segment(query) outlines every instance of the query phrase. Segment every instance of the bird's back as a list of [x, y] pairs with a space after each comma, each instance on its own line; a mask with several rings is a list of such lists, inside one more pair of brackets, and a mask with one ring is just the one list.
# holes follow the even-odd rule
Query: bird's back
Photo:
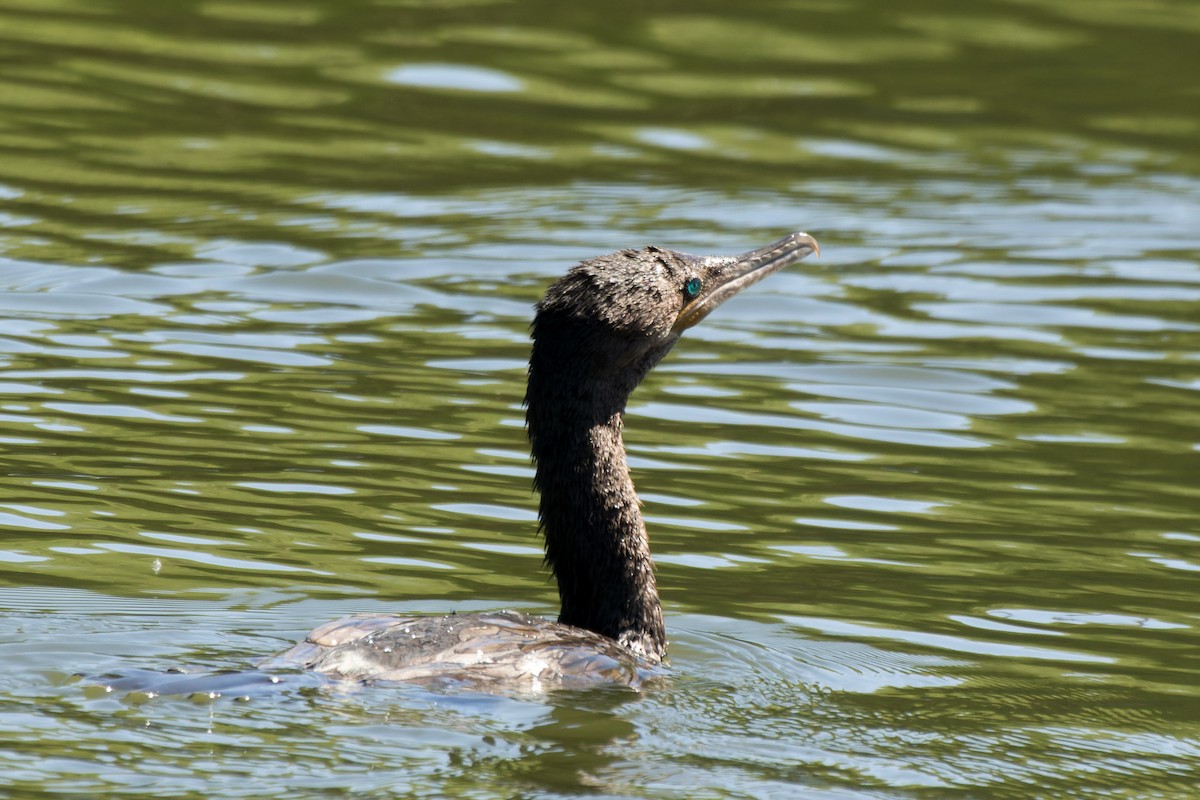
[[505, 687], [541, 690], [611, 683], [638, 686], [655, 671], [618, 643], [590, 631], [511, 611], [432, 617], [406, 617], [391, 615], [356, 615], [328, 623], [310, 632], [303, 642], [261, 664], [262, 668], [302, 667], [339, 679], [365, 681], [397, 681], [436, 684], [460, 684], [482, 689]]

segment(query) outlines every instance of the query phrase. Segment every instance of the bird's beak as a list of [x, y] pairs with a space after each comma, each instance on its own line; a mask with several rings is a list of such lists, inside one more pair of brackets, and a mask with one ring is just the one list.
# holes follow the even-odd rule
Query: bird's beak
[[671, 330], [677, 334], [697, 324], [717, 307], [747, 287], [811, 254], [819, 254], [819, 246], [813, 236], [797, 231], [772, 244], [734, 257], [706, 259], [702, 288], [699, 294], [685, 304]]

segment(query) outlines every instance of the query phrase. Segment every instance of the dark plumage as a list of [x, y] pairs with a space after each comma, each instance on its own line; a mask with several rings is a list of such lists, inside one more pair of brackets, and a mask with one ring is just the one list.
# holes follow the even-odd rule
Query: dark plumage
[[627, 464], [621, 433], [626, 400], [645, 375], [666, 355], [682, 333], [744, 287], [818, 250], [816, 241], [798, 232], [764, 248], [735, 257], [699, 257], [653, 247], [618, 252], [582, 262], [551, 286], [535, 311], [526, 398], [526, 420], [533, 455], [547, 561], [558, 582], [562, 608], [558, 623], [509, 612], [426, 618], [383, 616], [353, 617], [320, 627], [302, 643], [268, 663], [295, 663], [339, 677], [366, 680], [454, 680], [474, 683], [521, 682], [547, 687], [598, 679], [636, 684], [639, 669], [661, 662], [667, 642], [646, 532]]

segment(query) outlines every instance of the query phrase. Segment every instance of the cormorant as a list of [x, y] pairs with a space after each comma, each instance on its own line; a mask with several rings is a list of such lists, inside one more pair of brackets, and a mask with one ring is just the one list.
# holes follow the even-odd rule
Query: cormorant
[[301, 643], [268, 661], [264, 666], [299, 665], [337, 678], [370, 681], [459, 682], [478, 685], [514, 684], [543, 689], [600, 681], [636, 685], [665, 658], [667, 641], [645, 526], [628, 468], [622, 437], [623, 415], [630, 393], [674, 345], [682, 333], [741, 290], [820, 249], [806, 233], [794, 233], [770, 245], [733, 257], [689, 255], [652, 246], [625, 250], [580, 262], [550, 287], [536, 309], [525, 400], [527, 428], [540, 496], [539, 516], [547, 562], [558, 582], [562, 610], [557, 622], [508, 611], [429, 617], [366, 615], [345, 618], [317, 628]]

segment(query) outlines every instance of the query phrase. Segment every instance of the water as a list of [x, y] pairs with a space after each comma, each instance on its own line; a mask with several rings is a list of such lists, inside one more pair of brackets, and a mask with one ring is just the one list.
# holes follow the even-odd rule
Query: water
[[[803, 3], [598, 9], [541, 4], [2, 2], [0, 13], [0, 429], [0, 727], [0, 796], [568, 796], [897, 798], [1192, 797], [1200, 772], [1195, 583], [1200, 564], [1200, 152], [1191, 65], [1200, 7], [1186, 2]], [[740, 252], [799, 228], [820, 238], [823, 257], [773, 277], [693, 329], [632, 399], [626, 435], [651, 530], [672, 642], [673, 677], [653, 688], [507, 697], [435, 693], [413, 687], [327, 690], [300, 676], [241, 700], [110, 694], [77, 674], [243, 667], [290, 644], [313, 625], [351, 611], [441, 612], [503, 608], [554, 615], [557, 595], [541, 568], [520, 408], [531, 303], [575, 259], [647, 241], [696, 252]]]

